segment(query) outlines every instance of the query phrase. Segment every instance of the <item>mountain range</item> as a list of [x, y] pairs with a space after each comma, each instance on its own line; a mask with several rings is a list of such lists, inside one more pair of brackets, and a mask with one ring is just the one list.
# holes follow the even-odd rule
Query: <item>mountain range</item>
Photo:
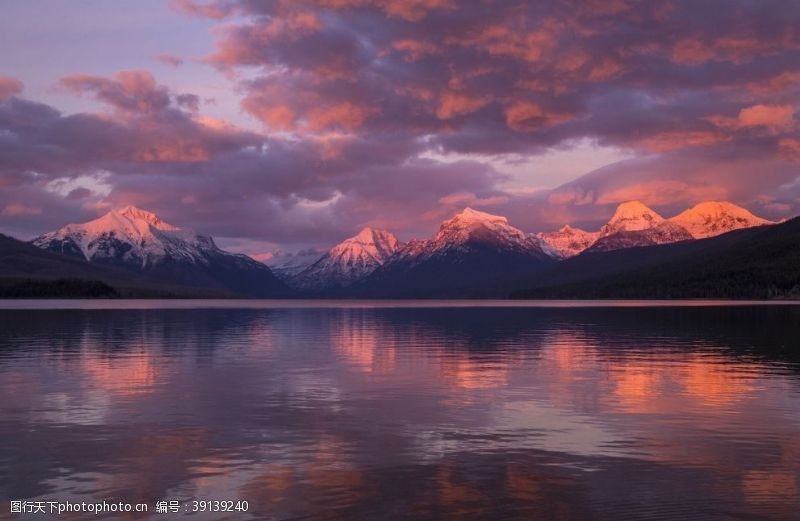
[[[680, 252], [705, 252], [721, 248], [736, 236], [741, 241], [755, 240], [755, 231], [784, 229], [788, 223], [775, 224], [729, 202], [703, 202], [671, 218], [665, 218], [639, 201], [622, 202], [607, 223], [594, 232], [566, 225], [557, 231], [531, 234], [514, 227], [503, 217], [467, 208], [442, 223], [434, 237], [402, 243], [391, 232], [367, 227], [325, 252], [309, 250], [293, 255], [276, 255], [262, 263], [244, 255], [227, 252], [218, 247], [211, 237], [166, 223], [155, 214], [130, 206], [112, 211], [95, 220], [81, 224], [72, 224], [34, 239], [31, 244], [0, 242], [0, 258], [8, 261], [0, 265], [0, 280], [69, 278], [100, 281], [116, 288], [137, 288], [179, 295], [234, 296], [267, 298], [297, 296], [316, 297], [474, 298], [519, 295], [579, 294], [591, 285], [597, 295], [602, 282], [618, 281], [606, 293], [620, 292], [622, 287], [655, 295], [655, 289], [641, 281], [626, 286], [616, 279], [627, 274], [677, 261]], [[32, 261], [37, 252], [48, 257]], [[774, 295], [787, 293], [787, 288], [770, 293]], [[768, 234], [764, 240], [778, 240]]]
[[511, 289], [533, 277], [538, 270], [556, 261], [546, 252], [538, 239], [510, 225], [506, 218], [467, 208], [443, 223], [433, 239], [411, 241], [400, 248], [380, 266], [353, 287], [351, 294], [363, 297], [432, 297], [453, 298], [503, 296]]
[[557, 299], [684, 299], [707, 298], [730, 299], [800, 299], [800, 217], [774, 225], [743, 228], [701, 239], [675, 243], [602, 252], [588, 252], [563, 261], [525, 289], [512, 293], [514, 298]]
[[385, 230], [378, 230], [366, 227], [357, 234], [336, 245], [307, 267], [293, 276], [289, 280], [293, 287], [303, 290], [318, 291], [329, 291], [346, 288], [363, 279], [380, 267], [398, 251], [402, 245], [393, 234]]
[[775, 223], [756, 216], [744, 208], [728, 202], [711, 201], [700, 203], [667, 220], [639, 201], [629, 201], [619, 205], [611, 219], [596, 232], [589, 232], [567, 226], [556, 232], [536, 234], [561, 258], [568, 258], [586, 251], [609, 251], [627, 248], [672, 243], [688, 240], [707, 238], [738, 229]]
[[267, 266], [245, 255], [230, 253], [219, 248], [211, 237], [199, 234], [192, 230], [170, 225], [153, 213], [131, 206], [117, 210], [113, 210], [95, 220], [81, 224], [69, 224], [60, 229], [35, 238], [31, 244], [47, 251], [82, 260], [94, 265], [125, 270], [137, 275], [141, 279], [173, 286], [208, 290], [221, 294], [255, 297], [291, 296], [292, 292]]

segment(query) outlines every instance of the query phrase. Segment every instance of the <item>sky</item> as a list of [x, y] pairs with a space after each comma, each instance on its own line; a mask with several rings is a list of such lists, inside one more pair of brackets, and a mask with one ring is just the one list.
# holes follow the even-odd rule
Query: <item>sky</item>
[[508, 217], [513, 225], [530, 232], [554, 230], [566, 223], [592, 229], [606, 221], [618, 203], [637, 198], [668, 217], [703, 200], [730, 200], [770, 219], [800, 215], [800, 0], [550, 0], [162, 0], [112, 1], [5, 0], [0, 18], [0, 232], [27, 239], [70, 222], [85, 222], [117, 207], [132, 204], [155, 212], [169, 222], [213, 235], [223, 247], [255, 255], [330, 246], [367, 225], [391, 230], [402, 239], [429, 237], [443, 220], [466, 206]]

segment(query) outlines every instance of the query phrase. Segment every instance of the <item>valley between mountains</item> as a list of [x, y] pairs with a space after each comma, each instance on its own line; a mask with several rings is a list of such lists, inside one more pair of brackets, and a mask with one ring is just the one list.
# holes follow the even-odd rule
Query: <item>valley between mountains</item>
[[131, 206], [114, 210], [91, 222], [68, 225], [26, 243], [4, 236], [0, 242], [0, 296], [31, 296], [147, 296], [277, 298], [306, 297], [347, 298], [654, 298], [796, 298], [800, 293], [800, 219], [777, 223], [759, 217], [732, 203], [713, 201], [701, 203], [667, 219], [639, 201], [623, 202], [600, 230], [588, 231], [567, 225], [554, 232], [527, 233], [511, 225], [506, 218], [467, 208], [442, 223], [434, 237], [402, 243], [391, 232], [367, 227], [325, 252], [305, 252], [262, 262], [220, 249], [211, 237], [167, 223], [154, 213]]

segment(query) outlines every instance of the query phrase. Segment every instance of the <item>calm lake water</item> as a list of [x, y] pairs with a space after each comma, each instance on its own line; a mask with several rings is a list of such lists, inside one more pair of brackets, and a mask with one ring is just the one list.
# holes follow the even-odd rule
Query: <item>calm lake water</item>
[[[0, 519], [8, 518], [11, 500], [148, 502], [150, 514], [126, 518], [259, 519], [738, 519], [800, 519], [800, 307], [740, 305], [645, 306], [633, 302], [621, 307], [489, 305], [485, 303], [296, 303], [183, 303], [113, 302], [119, 309], [99, 309], [108, 303], [47, 303], [4, 302], [3, 307], [83, 307], [87, 309], [2, 309], [0, 322]], [[184, 505], [193, 500], [247, 500], [248, 513], [186, 514]], [[154, 514], [156, 501], [181, 501], [181, 514]], [[67, 519], [101, 519], [87, 514]]]

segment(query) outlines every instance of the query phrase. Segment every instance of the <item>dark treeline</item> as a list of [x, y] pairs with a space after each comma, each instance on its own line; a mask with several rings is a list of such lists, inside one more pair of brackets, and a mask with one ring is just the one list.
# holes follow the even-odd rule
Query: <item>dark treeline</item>
[[14, 281], [7, 281], [0, 285], [0, 298], [113, 298], [121, 296], [115, 289], [102, 281], [73, 279], [40, 280], [28, 279]]

